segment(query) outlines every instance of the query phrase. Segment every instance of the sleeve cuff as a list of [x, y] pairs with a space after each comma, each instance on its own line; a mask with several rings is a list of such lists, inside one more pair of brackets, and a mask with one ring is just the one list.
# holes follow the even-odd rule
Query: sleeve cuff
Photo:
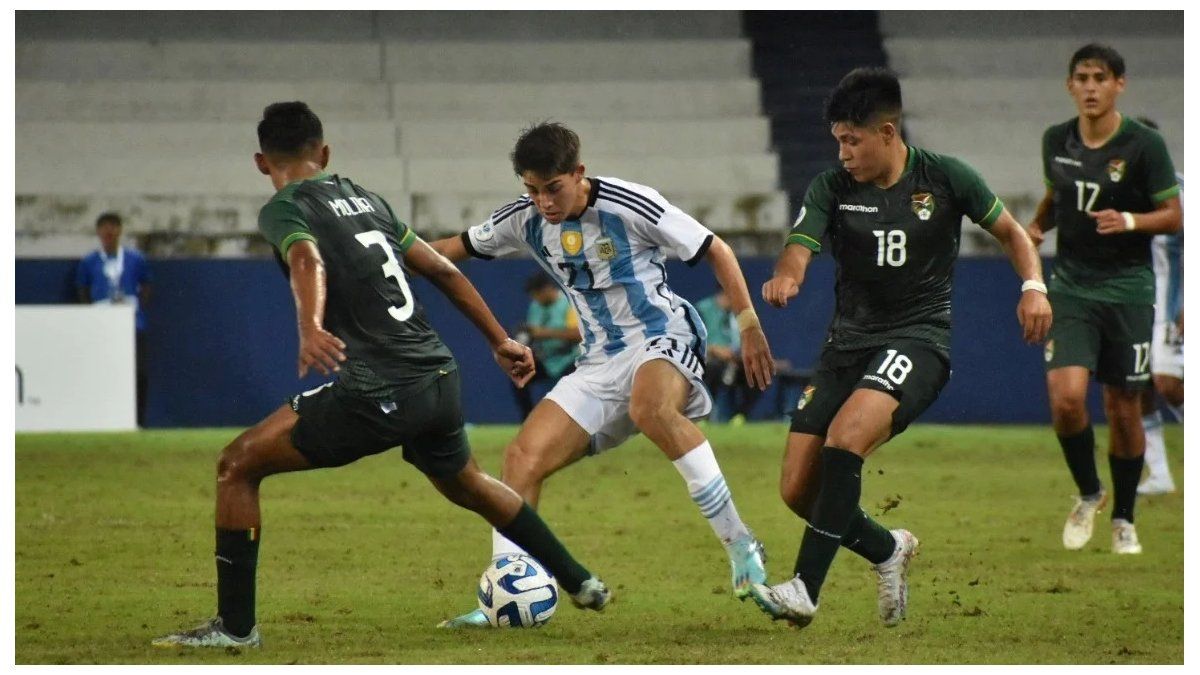
[[801, 245], [809, 249], [815, 253], [820, 253], [822, 249], [821, 242], [807, 235], [800, 233], [793, 233], [788, 236], [785, 246], [795, 244]]
[[690, 266], [695, 266], [706, 254], [711, 245], [715, 235], [711, 233], [706, 236], [706, 237], [694, 255], [689, 259], [685, 263]]
[[1153, 194], [1152, 197], [1152, 201], [1157, 205], [1173, 197], [1178, 196], [1181, 192], [1181, 187], [1177, 184], [1166, 189]]
[[308, 233], [304, 232], [296, 232], [283, 239], [279, 246], [280, 255], [286, 260], [288, 251], [292, 245], [299, 241], [306, 240], [311, 241], [315, 244], [317, 241], [315, 237]]
[[1001, 200], [996, 196], [989, 211], [976, 223], [985, 228], [989, 228], [999, 217], [1004, 210], [1004, 206]]
[[415, 244], [418, 238], [413, 230], [408, 229], [405, 235], [401, 239], [399, 246], [402, 254], [406, 254], [413, 244]]
[[468, 230], [461, 233], [460, 237], [466, 251], [473, 257], [485, 260], [493, 260], [494, 256], [483, 254], [475, 249], [471, 241]]

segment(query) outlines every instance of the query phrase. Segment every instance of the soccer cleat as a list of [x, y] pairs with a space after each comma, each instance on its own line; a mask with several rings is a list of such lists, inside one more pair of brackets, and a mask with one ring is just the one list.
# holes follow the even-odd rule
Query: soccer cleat
[[1076, 496], [1076, 503], [1063, 527], [1062, 542], [1065, 548], [1069, 550], [1078, 550], [1083, 548], [1092, 537], [1095, 515], [1106, 505], [1108, 498], [1107, 492], [1102, 489], [1097, 497], [1093, 499], [1086, 499]]
[[750, 587], [750, 595], [758, 606], [774, 620], [785, 620], [796, 627], [804, 628], [812, 621], [818, 608], [810, 599], [806, 586], [797, 575], [789, 580], [774, 586], [768, 586], [762, 583], [753, 583]]
[[750, 594], [750, 585], [756, 583], [766, 583], [765, 565], [766, 557], [765, 549], [761, 542], [749, 535], [731, 542], [726, 548], [730, 558], [734, 596], [741, 600], [745, 600]]
[[873, 567], [878, 576], [877, 589], [879, 615], [885, 626], [894, 627], [905, 618], [908, 595], [907, 573], [911, 559], [917, 555], [919, 541], [910, 531], [900, 529], [890, 531], [897, 543], [895, 551], [889, 559]]
[[436, 626], [439, 628], [489, 628], [491, 625], [487, 617], [481, 609], [477, 608], [469, 612], [454, 618], [442, 621]]
[[1142, 553], [1142, 547], [1139, 542], [1134, 524], [1122, 519], [1114, 519], [1112, 522], [1112, 552], [1118, 554], [1138, 554]]
[[601, 612], [613, 599], [613, 595], [609, 588], [600, 580], [594, 576], [584, 581], [579, 591], [570, 595], [573, 604], [580, 609], [590, 609]]
[[221, 617], [216, 617], [193, 629], [160, 637], [153, 640], [152, 645], [156, 647], [173, 648], [171, 647], [256, 648], [261, 647], [262, 641], [257, 626], [253, 627], [248, 636], [241, 638], [235, 637], [226, 631]]
[[1169, 473], [1165, 475], [1149, 475], [1138, 485], [1137, 492], [1140, 495], [1154, 495], [1174, 493], [1176, 488], [1172, 478]]

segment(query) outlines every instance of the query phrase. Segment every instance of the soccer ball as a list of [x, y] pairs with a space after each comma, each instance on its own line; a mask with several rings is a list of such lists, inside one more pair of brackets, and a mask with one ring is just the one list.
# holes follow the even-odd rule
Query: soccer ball
[[536, 627], [545, 624], [555, 612], [558, 601], [558, 590], [555, 578], [535, 560], [527, 555], [509, 555], [496, 560], [485, 569], [480, 580], [478, 595], [479, 606], [493, 627]]

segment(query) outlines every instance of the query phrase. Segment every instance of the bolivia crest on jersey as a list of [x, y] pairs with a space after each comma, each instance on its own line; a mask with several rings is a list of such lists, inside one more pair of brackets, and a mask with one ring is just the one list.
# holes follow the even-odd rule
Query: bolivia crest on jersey
[[613, 260], [616, 256], [616, 248], [611, 238], [606, 236], [596, 240], [596, 249], [598, 257], [603, 260]]
[[576, 255], [582, 250], [583, 244], [583, 237], [581, 233], [576, 231], [564, 230], [561, 234], [561, 243], [565, 252], [570, 255]]
[[1110, 159], [1107, 165], [1107, 170], [1110, 180], [1115, 183], [1120, 182], [1124, 175], [1126, 168], [1126, 161], [1120, 158]]
[[930, 193], [924, 191], [919, 193], [914, 193], [911, 198], [911, 208], [920, 220], [927, 221], [931, 218], [936, 206], [934, 196]]

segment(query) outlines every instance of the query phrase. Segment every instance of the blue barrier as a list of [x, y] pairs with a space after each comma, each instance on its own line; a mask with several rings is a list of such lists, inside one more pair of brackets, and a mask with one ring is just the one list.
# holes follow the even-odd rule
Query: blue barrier
[[[297, 380], [295, 365], [297, 341], [292, 303], [286, 280], [272, 260], [164, 259], [151, 261], [156, 281], [147, 326], [149, 386], [147, 424], [154, 427], [247, 426], [262, 418], [292, 394], [321, 384], [319, 376]], [[1014, 313], [1020, 286], [1006, 259], [975, 258], [958, 261], [954, 294], [953, 376], [935, 405], [922, 417], [922, 421], [956, 423], [1046, 423], [1049, 419], [1040, 349], [1023, 344]], [[741, 260], [775, 356], [805, 369], [815, 363], [833, 308], [833, 263], [826, 255], [815, 260], [801, 295], [784, 311], [764, 307], [757, 292], [770, 273], [774, 262], [766, 257]], [[467, 419], [481, 423], [517, 422], [518, 412], [504, 378], [472, 326], [428, 283], [418, 279], [412, 286], [434, 324], [459, 360], [461, 372], [470, 374], [470, 385], [462, 388]], [[503, 323], [513, 326], [524, 318], [527, 301], [522, 289], [524, 279], [536, 270], [531, 260], [468, 262], [463, 267]], [[75, 261], [23, 259], [15, 261], [16, 299], [17, 304], [71, 302]], [[678, 262], [667, 265], [671, 286], [693, 301], [714, 292], [717, 285], [709, 267], [703, 263], [692, 269]], [[767, 392], [754, 411], [756, 417], [773, 416], [774, 392]], [[1094, 415], [1100, 416], [1099, 398], [1094, 387], [1089, 402]]]

